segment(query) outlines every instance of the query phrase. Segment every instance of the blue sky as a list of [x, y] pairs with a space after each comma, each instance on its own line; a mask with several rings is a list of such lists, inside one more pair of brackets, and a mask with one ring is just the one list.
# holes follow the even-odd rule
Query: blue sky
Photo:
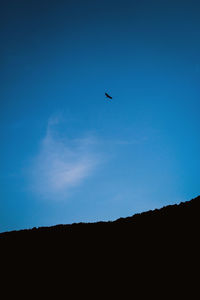
[[[99, 220], [111, 220], [139, 212], [189, 200], [200, 193], [199, 159], [200, 147], [199, 121], [200, 101], [200, 5], [198, 1], [155, 0], [133, 1], [94, 1], [46, 1], [12, 1], [1, 1], [0, 18], [1, 53], [0, 126], [0, 231], [76, 222], [91, 222]], [[107, 101], [104, 95], [106, 91], [113, 96], [113, 101]]]

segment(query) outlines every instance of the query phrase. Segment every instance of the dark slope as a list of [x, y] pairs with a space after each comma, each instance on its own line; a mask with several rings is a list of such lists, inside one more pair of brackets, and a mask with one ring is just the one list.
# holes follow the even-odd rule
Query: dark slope
[[[17, 290], [21, 293], [26, 291], [26, 298], [30, 293], [38, 298], [42, 295], [46, 298], [55, 295], [56, 299], [63, 295], [68, 298], [101, 299], [113, 298], [121, 296], [122, 300], [128, 297], [143, 299], [155, 298], [162, 299], [180, 299], [182, 294], [186, 299], [196, 299], [191, 295], [198, 292], [199, 258], [200, 196], [190, 201], [139, 214], [126, 218], [121, 218], [112, 222], [84, 223], [68, 225], [61, 225], [28, 230], [14, 231], [0, 234], [0, 247], [1, 261], [5, 268], [0, 270], [6, 279], [6, 283], [10, 283], [12, 277], [14, 283], [8, 285], [6, 292], [14, 291], [15, 298]], [[13, 288], [18, 281], [17, 289]]]
[[137, 244], [138, 240], [142, 241], [144, 243], [150, 240], [158, 243], [158, 241], [168, 241], [174, 239], [174, 241], [180, 240], [182, 243], [192, 241], [193, 237], [199, 233], [200, 217], [200, 195], [198, 197], [189, 201], [175, 205], [170, 205], [163, 208], [145, 212], [140, 214], [136, 214], [130, 217], [117, 219], [116, 221], [108, 222], [86, 223], [76, 223], [69, 225], [60, 225], [49, 227], [42, 227], [25, 230], [6, 232], [0, 234], [0, 241], [11, 241], [28, 243], [27, 241], [34, 243], [34, 244], [48, 242], [54, 243], [55, 242], [60, 243], [69, 247], [73, 247], [75, 244], [90, 247], [90, 244], [111, 245], [120, 243]]

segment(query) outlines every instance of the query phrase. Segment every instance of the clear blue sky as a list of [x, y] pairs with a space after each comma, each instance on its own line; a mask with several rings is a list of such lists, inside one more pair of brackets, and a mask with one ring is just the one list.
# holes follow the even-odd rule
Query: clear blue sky
[[[43, 0], [25, 1], [3, 0], [0, 9], [0, 35], [1, 39], [0, 58], [1, 62], [0, 73], [1, 80], [0, 103], [0, 231], [76, 222], [91, 222], [99, 220], [113, 220], [119, 217], [188, 200], [200, 194], [200, 58], [200, 1], [140, 0], [101, 1]], [[113, 96], [113, 100], [109, 102], [104, 95], [105, 91]]]

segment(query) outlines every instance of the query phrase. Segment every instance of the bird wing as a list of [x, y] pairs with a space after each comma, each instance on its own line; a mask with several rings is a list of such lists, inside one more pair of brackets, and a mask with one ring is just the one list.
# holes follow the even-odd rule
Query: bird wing
[[110, 98], [111, 100], [112, 98], [112, 97], [106, 93], [105, 92], [106, 97]]

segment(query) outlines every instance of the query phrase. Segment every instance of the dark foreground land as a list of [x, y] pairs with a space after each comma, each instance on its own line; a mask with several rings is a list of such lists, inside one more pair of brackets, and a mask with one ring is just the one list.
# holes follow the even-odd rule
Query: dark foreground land
[[87, 248], [99, 246], [103, 248], [114, 247], [130, 247], [135, 249], [141, 246], [141, 244], [148, 244], [148, 247], [164, 243], [174, 245], [179, 243], [186, 246], [190, 243], [191, 247], [199, 239], [200, 217], [200, 195], [198, 197], [189, 201], [183, 202], [177, 205], [172, 205], [135, 215], [125, 218], [121, 218], [114, 221], [90, 223], [76, 223], [69, 225], [58, 225], [50, 227], [41, 227], [37, 228], [6, 232], [0, 234], [0, 243], [5, 244], [12, 241], [16, 246], [22, 244], [31, 244], [36, 245], [49, 244], [66, 246], [67, 250], [79, 247]]
[[[27, 296], [35, 293], [35, 297], [53, 298], [58, 299], [63, 296], [68, 299], [80, 298], [103, 299], [112, 299], [121, 295], [122, 299], [129, 297], [137, 299], [147, 299], [152, 298], [165, 299], [179, 299], [183, 296], [187, 299], [196, 299], [199, 288], [199, 254], [200, 196], [189, 201], [138, 214], [111, 222], [84, 223], [35, 228], [28, 230], [13, 231], [0, 234], [0, 245], [1, 265], [5, 268], [1, 272], [5, 281], [4, 286], [12, 281], [17, 284], [17, 289], [20, 293], [25, 292]], [[16, 298], [16, 289], [10, 284], [6, 294], [13, 291]]]

